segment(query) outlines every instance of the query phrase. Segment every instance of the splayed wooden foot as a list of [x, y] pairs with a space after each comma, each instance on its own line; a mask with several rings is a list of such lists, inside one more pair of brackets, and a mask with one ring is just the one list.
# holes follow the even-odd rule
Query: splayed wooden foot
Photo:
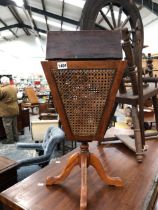
[[100, 161], [96, 155], [92, 153], [90, 153], [88, 147], [88, 143], [82, 143], [81, 147], [80, 148], [80, 153], [76, 153], [74, 154], [69, 158], [67, 163], [60, 175], [53, 177], [47, 177], [46, 181], [46, 185], [60, 184], [61, 183], [68, 177], [72, 169], [77, 165], [79, 165], [81, 168], [81, 185], [80, 204], [80, 210], [86, 210], [87, 206], [87, 196], [88, 192], [87, 187], [87, 169], [89, 166], [89, 165], [93, 166], [104, 183], [115, 186], [119, 187], [123, 186], [123, 184], [122, 180], [118, 177], [111, 177], [107, 175]]

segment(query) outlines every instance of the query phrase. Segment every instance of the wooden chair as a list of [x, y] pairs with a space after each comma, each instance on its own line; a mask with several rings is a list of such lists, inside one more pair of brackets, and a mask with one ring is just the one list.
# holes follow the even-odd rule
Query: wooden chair
[[67, 140], [81, 142], [80, 151], [71, 156], [61, 174], [55, 177], [47, 177], [46, 185], [50, 185], [62, 183], [75, 166], [79, 165], [81, 169], [81, 186], [80, 209], [86, 209], [87, 205], [87, 169], [90, 165], [93, 166], [104, 183], [116, 186], [123, 186], [123, 183], [121, 179], [117, 177], [111, 177], [107, 175], [100, 161], [95, 154], [89, 152], [89, 142], [96, 141], [102, 141], [111, 119], [116, 94], [120, 85], [124, 70], [126, 66], [126, 62], [122, 60], [122, 55], [121, 38], [122, 32], [118, 30], [119, 31], [95, 31], [61, 32], [49, 32], [48, 36], [47, 51], [47, 58], [49, 61], [42, 62], [42, 64], [46, 77], [52, 93], [54, 104], [59, 115]]
[[52, 156], [55, 152], [56, 148], [58, 144], [64, 141], [65, 135], [63, 131], [59, 128], [51, 125], [51, 126], [48, 127], [44, 133], [43, 138], [43, 142], [41, 143], [24, 143], [24, 142], [16, 144], [17, 149], [30, 150], [35, 150], [38, 152], [39, 156], [31, 157], [17, 161], [17, 167], [18, 181], [20, 181], [29, 176], [38, 170], [39, 170], [43, 167], [49, 164], [50, 161]]
[[151, 78], [143, 78], [142, 75], [142, 48], [141, 43], [140, 30], [136, 31], [136, 34], [138, 42], [139, 49], [137, 53], [137, 66], [135, 62], [132, 49], [129, 37], [129, 33], [126, 29], [122, 37], [124, 41], [122, 45], [125, 53], [128, 64], [128, 70], [131, 86], [131, 88], [126, 89], [125, 85], [124, 84], [129, 81], [123, 79], [120, 88], [120, 92], [117, 94], [116, 99], [115, 110], [117, 106], [119, 103], [123, 104], [127, 104], [132, 106], [132, 117], [134, 129], [134, 138], [132, 138], [126, 135], [118, 135], [117, 137], [126, 145], [132, 150], [137, 153], [136, 154], [136, 155], [138, 162], [142, 162], [144, 153], [145, 149], [146, 151], [145, 138], [146, 140], [144, 125], [144, 106], [147, 100], [151, 99], [153, 105], [155, 117], [156, 125], [156, 130], [158, 130], [158, 103], [157, 99], [158, 91], [158, 87], [155, 87], [155, 79], [150, 77]]

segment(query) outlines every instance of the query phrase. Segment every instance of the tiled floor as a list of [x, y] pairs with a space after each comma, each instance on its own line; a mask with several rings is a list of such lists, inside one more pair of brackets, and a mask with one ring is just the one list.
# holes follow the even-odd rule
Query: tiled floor
[[[34, 156], [37, 153], [33, 150], [21, 150], [16, 148], [16, 143], [12, 144], [2, 144], [2, 142], [0, 139], [0, 156], [5, 156], [11, 159], [15, 160], [19, 160]], [[24, 128], [24, 135], [20, 135], [19, 138], [19, 142], [35, 142], [32, 139], [31, 130], [30, 132], [29, 127], [25, 127], [27, 128]], [[60, 150], [58, 149], [53, 157], [58, 157], [62, 155], [63, 154], [62, 149]], [[30, 113], [30, 121], [37, 119], [38, 119], [38, 115], [31, 115]]]
[[[1, 156], [5, 156], [11, 159], [15, 160], [19, 160], [34, 155], [34, 151], [28, 150], [17, 150], [16, 147], [16, 143], [14, 144], [2, 144], [2, 141], [0, 141], [0, 154]], [[22, 142], [30, 142], [32, 141], [31, 134], [28, 127], [24, 129], [24, 135], [20, 135], [19, 137], [19, 141]]]

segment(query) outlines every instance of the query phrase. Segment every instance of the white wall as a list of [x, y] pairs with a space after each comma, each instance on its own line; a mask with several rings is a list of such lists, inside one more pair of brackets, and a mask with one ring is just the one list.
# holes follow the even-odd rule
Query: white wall
[[157, 37], [158, 31], [158, 16], [156, 15], [152, 12], [146, 8], [144, 7], [142, 7], [142, 9], [140, 11], [141, 16], [143, 24], [144, 24], [144, 45], [148, 45], [149, 46], [143, 49], [143, 54], [144, 52], [147, 56], [147, 53], [149, 53], [153, 54], [158, 53]]
[[146, 48], [145, 47], [143, 51], [145, 54], [149, 53], [153, 54], [157, 53], [158, 55], [158, 37], [157, 39], [158, 35], [158, 17], [156, 17], [152, 19], [151, 20], [152, 23], [146, 26], [144, 26], [144, 44], [150, 46]]
[[11, 41], [7, 41], [0, 42], [0, 74], [11, 74], [14, 76], [19, 75], [25, 77], [27, 77], [27, 75], [34, 74], [43, 74], [43, 70], [40, 62], [45, 59], [45, 53], [46, 41], [42, 39], [40, 43], [38, 42], [36, 37], [34, 36], [25, 36], [18, 39]]

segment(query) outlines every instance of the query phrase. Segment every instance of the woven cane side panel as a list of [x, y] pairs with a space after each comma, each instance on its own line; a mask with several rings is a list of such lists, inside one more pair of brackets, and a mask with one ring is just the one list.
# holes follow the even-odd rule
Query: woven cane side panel
[[69, 122], [71, 129], [74, 135], [83, 136], [95, 135], [97, 131], [102, 115], [104, 108], [106, 104], [113, 81], [115, 74], [115, 69], [68, 69], [64, 70], [53, 70], [54, 76], [63, 105]]

